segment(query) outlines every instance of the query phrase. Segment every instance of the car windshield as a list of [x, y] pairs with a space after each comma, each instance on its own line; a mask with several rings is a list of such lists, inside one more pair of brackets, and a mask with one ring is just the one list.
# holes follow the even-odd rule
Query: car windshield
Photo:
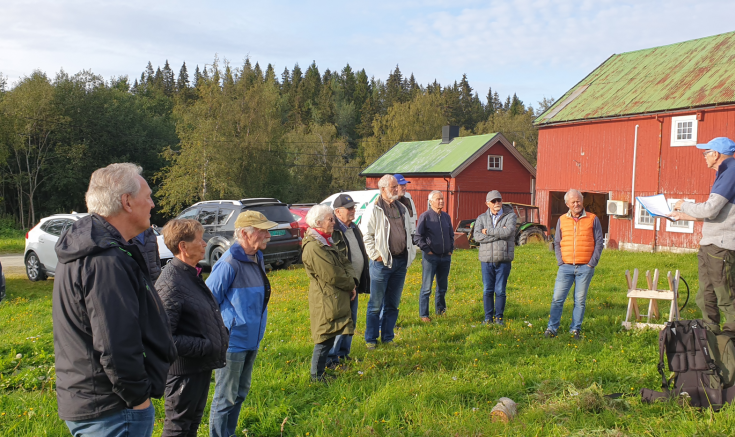
[[272, 205], [250, 206], [243, 209], [243, 211], [247, 210], [251, 210], [258, 211], [264, 214], [269, 220], [274, 221], [280, 223], [289, 223], [295, 221], [293, 216], [288, 208], [284, 203], [280, 205]]

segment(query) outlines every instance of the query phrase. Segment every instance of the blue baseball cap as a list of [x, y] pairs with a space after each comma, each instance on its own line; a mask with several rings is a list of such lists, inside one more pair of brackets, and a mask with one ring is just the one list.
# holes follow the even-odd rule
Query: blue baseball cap
[[735, 142], [727, 137], [717, 137], [705, 144], [697, 144], [696, 146], [698, 149], [713, 150], [718, 152], [722, 154], [731, 156], [735, 154]]
[[410, 183], [410, 182], [405, 179], [401, 174], [394, 174], [394, 176], [396, 179], [398, 184], [400, 185], [404, 185]]

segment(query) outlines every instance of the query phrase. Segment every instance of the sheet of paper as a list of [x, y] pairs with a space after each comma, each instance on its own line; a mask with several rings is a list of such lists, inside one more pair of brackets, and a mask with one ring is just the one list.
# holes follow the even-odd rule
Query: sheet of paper
[[667, 216], [672, 213], [667, 200], [663, 194], [658, 194], [658, 195], [642, 197], [636, 197], [637, 201], [647, 210], [650, 215], [658, 217], [662, 217], [674, 221]]

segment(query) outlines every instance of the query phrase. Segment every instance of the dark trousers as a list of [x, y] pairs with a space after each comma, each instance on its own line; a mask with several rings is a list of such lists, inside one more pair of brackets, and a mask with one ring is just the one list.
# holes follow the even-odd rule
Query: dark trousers
[[503, 262], [495, 263], [481, 262], [481, 267], [483, 282], [483, 300], [485, 315], [485, 321], [493, 322], [493, 320], [502, 321], [504, 316], [504, 312], [506, 300], [506, 288], [508, 279], [512, 266], [511, 262]]
[[184, 375], [168, 375], [165, 393], [165, 419], [162, 437], [168, 437], [179, 436], [196, 437], [198, 428], [201, 422], [204, 409], [206, 405], [211, 380], [212, 370]]
[[700, 247], [698, 254], [699, 280], [699, 291], [696, 297], [696, 302], [702, 313], [704, 321], [714, 333], [720, 333], [720, 310], [725, 314], [723, 330], [735, 333], [735, 279], [734, 275], [735, 251], [721, 248], [714, 245], [706, 245]]
[[328, 355], [335, 342], [335, 336], [323, 342], [315, 344], [311, 362], [311, 378], [321, 378], [325, 372], [325, 369]]
[[429, 302], [434, 278], [436, 278], [435, 307], [435, 312], [437, 316], [443, 314], [446, 310], [446, 304], [445, 297], [448, 287], [448, 277], [451, 265], [451, 255], [445, 254], [444, 255], [430, 254], [424, 251], [422, 259], [422, 286], [419, 298], [419, 317], [429, 317]]

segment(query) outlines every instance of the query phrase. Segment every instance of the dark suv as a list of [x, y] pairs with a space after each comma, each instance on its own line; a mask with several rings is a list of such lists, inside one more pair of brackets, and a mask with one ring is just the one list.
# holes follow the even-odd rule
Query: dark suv
[[270, 230], [271, 239], [264, 251], [264, 262], [274, 268], [285, 268], [299, 259], [300, 241], [298, 225], [294, 220], [287, 204], [273, 198], [254, 198], [252, 199], [205, 201], [197, 203], [180, 213], [177, 219], [197, 219], [204, 227], [203, 237], [207, 244], [204, 260], [199, 263], [206, 266], [213, 266], [234, 241], [234, 224], [237, 216], [242, 212], [248, 210], [253, 210], [261, 212], [270, 220], [276, 222], [278, 226]]

